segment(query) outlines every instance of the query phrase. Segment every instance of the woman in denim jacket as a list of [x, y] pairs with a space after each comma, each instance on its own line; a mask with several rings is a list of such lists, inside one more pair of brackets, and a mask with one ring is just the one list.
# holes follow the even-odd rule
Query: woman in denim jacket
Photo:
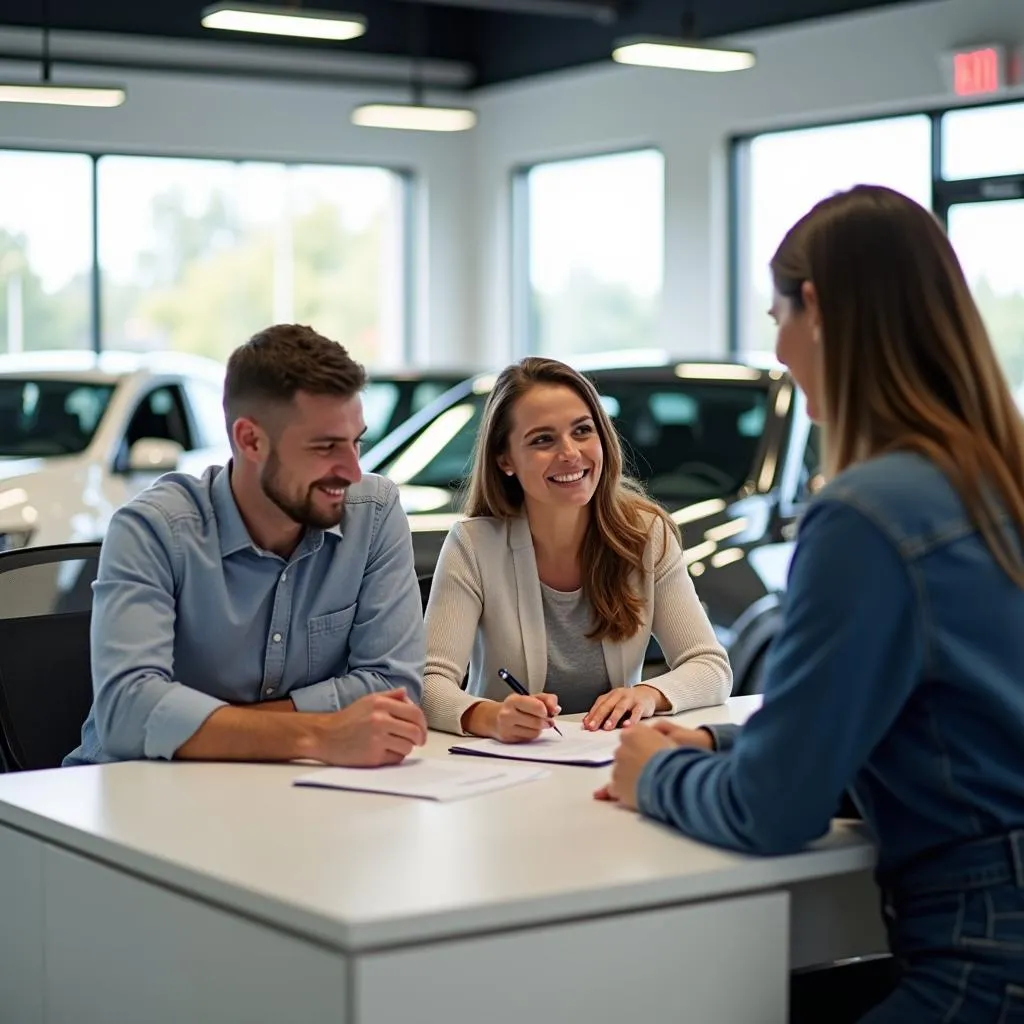
[[878, 840], [878, 881], [899, 979], [893, 992], [863, 1018], [864, 1024], [1024, 1022], [1024, 427], [953, 249], [934, 216], [905, 197], [885, 188], [861, 186], [822, 201], [788, 232], [772, 262], [778, 358], [789, 367], [824, 435], [829, 482], [805, 513], [791, 569], [782, 628], [768, 659], [763, 707], [742, 730], [685, 730], [665, 723], [624, 733], [610, 784], [597, 796], [620, 801], [703, 841], [761, 855], [794, 852], [824, 832], [847, 787]]

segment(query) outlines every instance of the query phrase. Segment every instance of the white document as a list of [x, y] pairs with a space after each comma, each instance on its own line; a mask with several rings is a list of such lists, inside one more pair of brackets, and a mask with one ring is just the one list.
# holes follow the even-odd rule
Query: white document
[[545, 769], [522, 766], [503, 766], [433, 758], [410, 758], [398, 765], [372, 768], [326, 768], [293, 779], [293, 785], [344, 789], [443, 801], [456, 800], [543, 778], [549, 774]]
[[469, 754], [508, 759], [598, 767], [612, 763], [620, 738], [617, 730], [587, 731], [578, 723], [564, 723], [559, 726], [565, 735], [560, 736], [552, 730], [547, 730], [538, 738], [527, 743], [507, 744], [490, 738], [472, 740], [449, 747], [451, 753]]

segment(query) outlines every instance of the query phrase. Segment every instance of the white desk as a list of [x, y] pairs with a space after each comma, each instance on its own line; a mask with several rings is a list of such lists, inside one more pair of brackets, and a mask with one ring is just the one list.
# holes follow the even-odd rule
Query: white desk
[[[583, 1022], [589, 1024], [636, 1019], [731, 1024], [784, 1024], [788, 968], [884, 948], [870, 876], [874, 850], [853, 825], [841, 825], [807, 853], [774, 859], [745, 858], [692, 842], [661, 826], [590, 797], [608, 770], [551, 766], [550, 779], [448, 804], [290, 786], [293, 776], [311, 769], [295, 765], [123, 763], [115, 765], [0, 776], [0, 1019], [21, 1024], [160, 1024], [164, 1022], [334, 1024]], [[685, 723], [746, 718], [753, 702], [739, 699], [728, 706], [679, 716]], [[443, 755], [453, 738], [432, 733], [426, 753]]]

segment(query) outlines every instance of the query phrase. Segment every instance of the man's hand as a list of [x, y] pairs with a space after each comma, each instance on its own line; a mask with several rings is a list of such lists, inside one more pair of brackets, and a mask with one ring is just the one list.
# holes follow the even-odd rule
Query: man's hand
[[703, 729], [688, 729], [663, 720], [652, 725], [634, 728], [624, 733], [616, 753], [610, 782], [597, 790], [594, 795], [596, 799], [617, 802], [634, 810], [637, 806], [637, 787], [639, 779], [646, 765], [655, 754], [662, 750], [687, 746], [713, 750], [713, 741], [710, 733]]
[[370, 767], [398, 764], [426, 740], [427, 730], [426, 721], [421, 708], [411, 701], [403, 688], [364, 696], [346, 708], [332, 713], [312, 716], [313, 742], [309, 756], [331, 765], [354, 767]]

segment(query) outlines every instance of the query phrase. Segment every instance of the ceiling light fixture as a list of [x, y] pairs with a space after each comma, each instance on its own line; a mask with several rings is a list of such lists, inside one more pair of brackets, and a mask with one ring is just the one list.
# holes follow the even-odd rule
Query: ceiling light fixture
[[407, 104], [395, 103], [372, 103], [359, 106], [353, 109], [351, 117], [352, 123], [359, 126], [407, 130], [454, 132], [471, 129], [476, 123], [476, 113], [470, 108], [436, 106], [415, 102]]
[[0, 82], [0, 103], [38, 104], [106, 108], [119, 106], [126, 100], [126, 92], [122, 86], [103, 86], [62, 82], [58, 84], [51, 81], [52, 63], [50, 47], [49, 0], [42, 0], [41, 7], [42, 37], [41, 70], [42, 82]]
[[702, 72], [721, 73], [745, 70], [754, 66], [756, 58], [752, 51], [710, 46], [701, 41], [696, 26], [696, 0], [690, 0], [682, 16], [682, 30], [679, 37], [637, 36], [617, 41], [612, 52], [613, 60], [626, 64]]
[[651, 37], [638, 37], [617, 42], [611, 57], [619, 63], [682, 70], [719, 73], [743, 70], [753, 67], [756, 61], [754, 53], [750, 51], [720, 48], [683, 40]]
[[206, 7], [202, 12], [201, 23], [205, 28], [255, 33], [340, 41], [353, 39], [365, 34], [367, 21], [362, 15], [300, 8], [296, 5], [289, 7], [258, 3], [232, 2], [225, 0]]
[[423, 46], [425, 34], [422, 9], [419, 2], [411, 9], [410, 26], [412, 61], [412, 103], [373, 102], [354, 107], [350, 119], [355, 126], [418, 131], [457, 132], [473, 128], [477, 121], [477, 114], [470, 108], [428, 104], [423, 101], [423, 88], [421, 68]]
[[106, 108], [119, 106], [125, 101], [126, 95], [123, 88], [68, 84], [56, 84], [48, 82], [36, 83], [8, 83], [0, 83], [0, 102]]

